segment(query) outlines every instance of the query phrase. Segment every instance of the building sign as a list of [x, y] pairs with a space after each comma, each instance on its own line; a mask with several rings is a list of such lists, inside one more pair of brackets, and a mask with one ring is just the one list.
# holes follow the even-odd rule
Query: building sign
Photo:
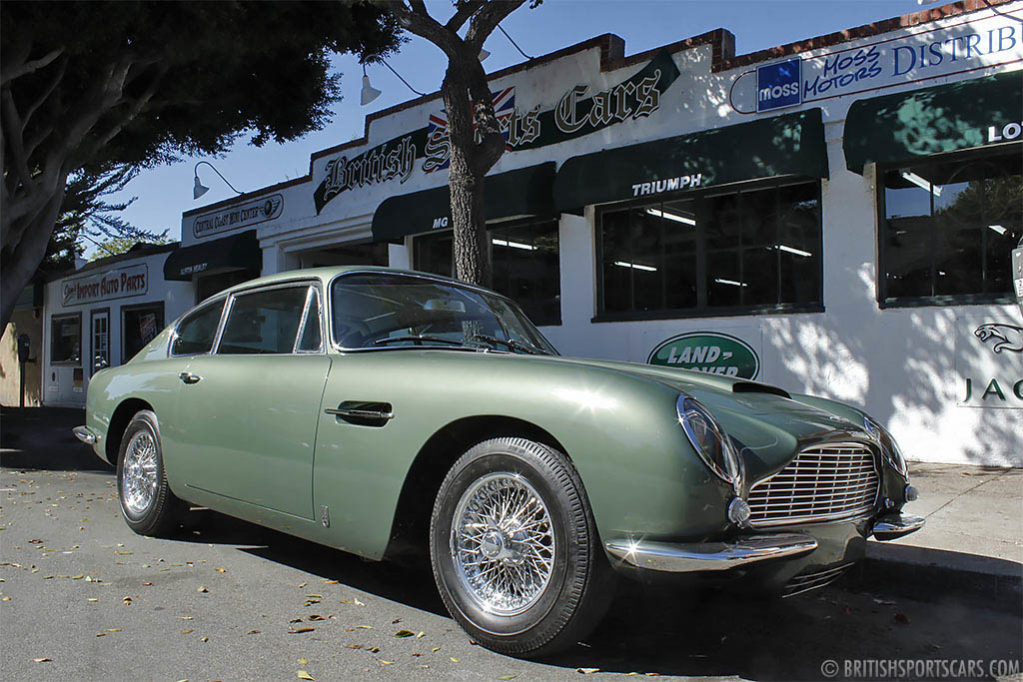
[[998, 408], [1012, 408], [1023, 409], [1023, 326], [1009, 322], [983, 322], [977, 325], [973, 318], [964, 315], [956, 321], [959, 328], [956, 352], [956, 364], [958, 379], [957, 394], [957, 405], [967, 407]]
[[[515, 86], [493, 93], [496, 114], [509, 151], [538, 148], [571, 140], [622, 122], [643, 119], [659, 109], [661, 96], [681, 75], [670, 53], [662, 51], [631, 77], [609, 88], [590, 94], [591, 86], [577, 85], [560, 96], [554, 108], [544, 111], [538, 106], [522, 112], [516, 109]], [[427, 173], [449, 167], [450, 144], [445, 111], [430, 114], [427, 126], [388, 141], [353, 157], [341, 156], [327, 160], [324, 177], [314, 191], [314, 202], [318, 215], [327, 203], [346, 191], [398, 178], [403, 183], [411, 176], [415, 159], [423, 159], [422, 170]]]
[[757, 70], [757, 112], [763, 112], [800, 104], [802, 88], [800, 59], [792, 59], [787, 61], [761, 66]]
[[756, 353], [750, 345], [737, 337], [715, 332], [702, 331], [683, 334], [664, 341], [654, 348], [647, 360], [648, 364], [692, 370], [738, 378], [755, 379], [759, 372], [760, 362]]
[[[935, 28], [895, 39], [878, 36], [876, 42], [800, 59], [795, 59], [759, 66], [756, 71], [740, 74], [733, 83], [731, 100], [735, 109], [743, 113], [759, 112], [936, 78], [987, 67], [1023, 61], [1023, 11], [1015, 10], [978, 20], [964, 21], [945, 27]], [[800, 82], [798, 92], [794, 91], [794, 82]]]
[[64, 307], [94, 302], [143, 295], [148, 292], [148, 267], [145, 263], [66, 280], [63, 285], [62, 295]]
[[232, 206], [221, 211], [199, 215], [194, 218], [192, 228], [193, 234], [197, 239], [238, 229], [245, 228], [280, 217], [283, 212], [284, 198], [280, 193], [268, 196], [242, 204]]

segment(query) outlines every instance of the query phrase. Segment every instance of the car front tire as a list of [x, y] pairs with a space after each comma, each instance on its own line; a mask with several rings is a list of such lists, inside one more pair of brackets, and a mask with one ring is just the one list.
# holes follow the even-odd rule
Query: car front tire
[[145, 410], [136, 413], [128, 425], [121, 440], [117, 468], [117, 487], [122, 514], [129, 527], [137, 533], [152, 536], [167, 536], [177, 529], [185, 505], [170, 491], [165, 474], [158, 423], [155, 413]]
[[553, 448], [527, 439], [504, 437], [478, 443], [455, 462], [439, 488], [431, 520], [430, 549], [433, 572], [441, 596], [450, 614], [474, 640], [493, 650], [510, 655], [537, 657], [555, 652], [583, 638], [596, 626], [611, 600], [614, 579], [599, 540], [581, 480], [568, 458]]

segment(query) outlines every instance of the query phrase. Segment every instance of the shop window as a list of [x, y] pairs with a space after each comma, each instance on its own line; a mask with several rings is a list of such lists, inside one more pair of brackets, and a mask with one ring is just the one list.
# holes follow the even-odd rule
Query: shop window
[[126, 307], [122, 309], [123, 359], [128, 361], [157, 336], [164, 326], [164, 308], [162, 303], [139, 306]]
[[289, 353], [293, 351], [308, 292], [309, 286], [278, 288], [240, 295], [235, 298], [230, 308], [218, 350], [218, 354], [276, 354]]
[[50, 339], [51, 343], [50, 356], [51, 364], [77, 364], [81, 362], [81, 313], [51, 317], [51, 332]]
[[[517, 302], [535, 325], [556, 325], [561, 323], [559, 241], [557, 220], [537, 223], [519, 224], [488, 229], [493, 273], [493, 289]], [[414, 238], [413, 245], [414, 268], [418, 270], [448, 276], [454, 276], [452, 232], [448, 230]]]
[[879, 201], [882, 213], [879, 232], [880, 279], [880, 300], [883, 305], [930, 305], [934, 304], [1012, 301], [1010, 256], [1023, 234], [1023, 156], [1017, 148], [1001, 154], [969, 155], [882, 170]]
[[685, 199], [608, 208], [598, 212], [599, 286], [599, 317], [615, 319], [819, 310], [821, 305], [821, 227], [819, 182], [811, 182], [715, 193], [689, 194]]
[[211, 303], [190, 313], [179, 323], [171, 349], [171, 355], [196, 355], [209, 353], [212, 348], [221, 317], [225, 301], [222, 299]]

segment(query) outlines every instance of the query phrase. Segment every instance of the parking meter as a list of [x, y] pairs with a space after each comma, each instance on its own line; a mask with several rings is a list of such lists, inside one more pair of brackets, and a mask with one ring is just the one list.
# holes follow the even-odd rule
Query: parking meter
[[17, 350], [19, 363], [24, 363], [29, 362], [31, 349], [30, 344], [30, 338], [28, 334], [23, 333], [17, 336]]

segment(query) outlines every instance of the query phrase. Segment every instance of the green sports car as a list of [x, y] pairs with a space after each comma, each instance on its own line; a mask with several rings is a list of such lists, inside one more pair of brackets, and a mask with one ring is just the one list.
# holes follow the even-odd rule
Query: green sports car
[[857, 408], [748, 381], [646, 365], [561, 357], [510, 299], [443, 277], [383, 268], [339, 267], [281, 273], [239, 285], [206, 300], [170, 325], [126, 365], [97, 372], [88, 386], [86, 423], [74, 432], [115, 467], [121, 508], [130, 528], [147, 536], [172, 533], [189, 504], [201, 506], [369, 558], [396, 558], [413, 551], [428, 552], [439, 592], [450, 613], [475, 640], [499, 652], [537, 657], [575, 642], [599, 621], [617, 575], [693, 574], [740, 578], [786, 595], [823, 586], [863, 555], [867, 536], [889, 540], [920, 528], [924, 520], [900, 511], [915, 496], [901, 452], [887, 431]]

